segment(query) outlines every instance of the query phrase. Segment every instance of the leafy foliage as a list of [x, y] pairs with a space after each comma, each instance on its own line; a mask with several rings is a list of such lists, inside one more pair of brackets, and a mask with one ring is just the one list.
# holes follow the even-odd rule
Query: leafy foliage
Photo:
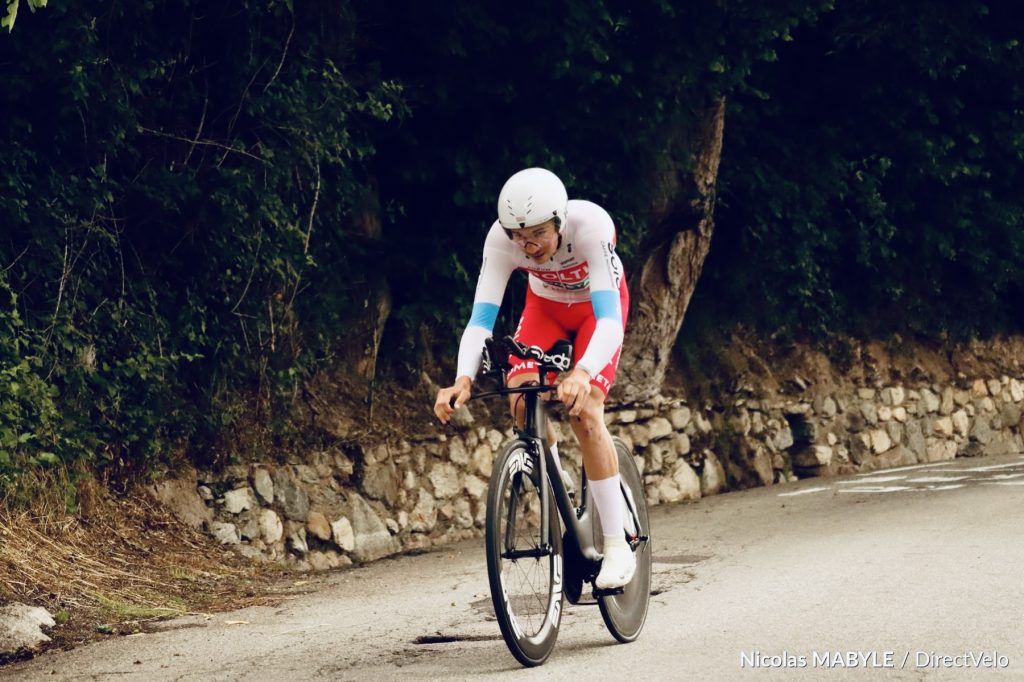
[[729, 302], [732, 314], [771, 329], [877, 334], [892, 331], [965, 336], [1021, 329], [1021, 267], [1024, 244], [1021, 161], [1024, 157], [1024, 126], [1022, 20], [1009, 3], [970, 2], [939, 6], [919, 1], [892, 5], [864, 0], [841, 3], [817, 24], [800, 29], [775, 63], [757, 69], [743, 95], [733, 99], [720, 180], [723, 204], [718, 215], [719, 228], [697, 300], [714, 302], [714, 316], [721, 316], [723, 300]]
[[[242, 420], [260, 424], [273, 448], [299, 437], [292, 410], [306, 376], [353, 361], [345, 337], [383, 278], [394, 302], [384, 341], [385, 361], [419, 367], [431, 339], [450, 351], [468, 312], [483, 239], [501, 182], [519, 168], [542, 164], [563, 176], [573, 196], [598, 201], [614, 215], [628, 271], [636, 272], [650, 244], [681, 228], [668, 205], [686, 206], [680, 179], [691, 162], [692, 131], [710, 102], [724, 95], [728, 103], [717, 234], [694, 303], [698, 318], [713, 326], [744, 320], [787, 332], [891, 329], [968, 334], [1020, 327], [1024, 246], [1019, 195], [1024, 138], [1020, 20], [1009, 3], [885, 4], [879, 0], [751, 2], [520, 2], [498, 6], [386, 0], [306, 3], [246, 0], [118, 3], [69, 0], [19, 18], [17, 29], [0, 39], [0, 101], [6, 125], [0, 146], [0, 488], [10, 487], [27, 468], [87, 460], [110, 474], [145, 470], [182, 454], [219, 461]], [[8, 0], [5, 26], [12, 26], [19, 2]]]
[[[9, 479], [22, 467], [41, 461], [88, 459], [129, 472], [213, 440], [243, 414], [255, 412], [267, 423], [282, 422], [298, 378], [333, 351], [330, 339], [359, 294], [351, 287], [367, 264], [345, 236], [352, 230], [353, 210], [368, 192], [361, 165], [374, 151], [370, 130], [402, 111], [398, 85], [351, 69], [354, 18], [328, 4], [297, 14], [288, 2], [232, 2], [211, 10], [202, 3], [112, 3], [93, 15], [90, 3], [67, 2], [23, 22], [1, 46], [4, 86], [0, 98], [9, 130], [0, 144], [0, 220], [6, 226], [0, 247], [5, 302], [0, 324], [2, 473]], [[43, 49], [37, 39], [44, 22], [48, 39]]]
[[[389, 276], [405, 330], [433, 312], [447, 327], [444, 342], [450, 348], [465, 321], [483, 239], [494, 218], [494, 201], [504, 180], [515, 171], [535, 164], [552, 169], [565, 181], [572, 196], [600, 202], [615, 217], [620, 247], [628, 262], [639, 265], [653, 214], [671, 197], [674, 169], [688, 167], [690, 130], [712, 98], [736, 91], [759, 61], [774, 59], [774, 47], [788, 39], [794, 27], [813, 18], [830, 3], [779, 2], [766, 9], [762, 3], [596, 1], [584, 3], [547, 3], [531, 0], [496, 7], [386, 0], [358, 5], [368, 25], [386, 27], [374, 34], [365, 58], [380, 63], [383, 72], [403, 82], [412, 115], [401, 127], [384, 130], [373, 165], [384, 200], [407, 211], [388, 226], [388, 243], [394, 245]], [[448, 316], [450, 297], [458, 300], [460, 315]], [[409, 331], [391, 338], [409, 338]]]
[[[6, 28], [11, 32], [15, 23], [20, 5], [20, 0], [6, 0], [6, 12], [0, 19], [0, 28]], [[48, 0], [27, 0], [28, 7], [33, 11], [38, 8], [45, 7]]]

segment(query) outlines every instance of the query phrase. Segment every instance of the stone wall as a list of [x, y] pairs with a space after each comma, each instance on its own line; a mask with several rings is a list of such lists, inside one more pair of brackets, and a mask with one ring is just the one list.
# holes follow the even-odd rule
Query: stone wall
[[[727, 490], [779, 483], [814, 476], [825, 476], [973, 456], [1024, 451], [1021, 432], [1024, 385], [1019, 377], [964, 377], [954, 385], [860, 385], [836, 383], [832, 390], [815, 392], [799, 381], [787, 395], [758, 396], [749, 386], [699, 407], [679, 398], [656, 397], [652, 402], [609, 409], [607, 419], [611, 429], [633, 447], [651, 505], [692, 501]], [[464, 407], [454, 426], [415, 438], [346, 443], [333, 450], [313, 453], [302, 463], [282, 464], [259, 463], [233, 467], [221, 473], [197, 472], [155, 486], [154, 493], [182, 517], [250, 557], [283, 563], [302, 571], [327, 569], [483, 535], [487, 482], [494, 457], [512, 431], [477, 422]], [[579, 458], [568, 426], [562, 426], [562, 460], [579, 483]]]

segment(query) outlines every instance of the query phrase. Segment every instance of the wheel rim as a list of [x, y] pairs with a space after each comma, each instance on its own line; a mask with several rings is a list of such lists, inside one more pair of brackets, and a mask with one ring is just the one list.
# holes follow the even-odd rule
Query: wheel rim
[[[560, 620], [561, 596], [561, 557], [556, 552], [542, 556], [532, 557], [524, 556], [500, 558], [500, 576], [502, 604], [516, 638], [532, 644], [543, 643]], [[538, 551], [540, 547], [540, 497], [535, 474], [525, 470], [520, 459], [510, 458], [510, 465], [502, 484], [497, 541], [498, 552], [507, 555], [509, 551], [522, 552]], [[556, 542], [556, 536], [551, 536], [551, 542]]]

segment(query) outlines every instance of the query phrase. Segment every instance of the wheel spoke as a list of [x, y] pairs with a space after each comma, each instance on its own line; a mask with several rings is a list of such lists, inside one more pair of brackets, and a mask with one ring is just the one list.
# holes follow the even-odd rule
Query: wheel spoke
[[532, 456], [525, 445], [517, 448], [514, 444], [506, 449], [495, 463], [488, 500], [486, 528], [492, 599], [503, 636], [511, 652], [524, 665], [537, 665], [547, 658], [555, 642], [561, 613], [552, 600], [562, 598], [555, 586], [555, 562], [561, 551], [561, 537], [558, 533], [557, 511], [552, 507], [550, 545], [542, 545], [540, 519], [540, 493], [536, 477], [540, 471], [532, 463]]

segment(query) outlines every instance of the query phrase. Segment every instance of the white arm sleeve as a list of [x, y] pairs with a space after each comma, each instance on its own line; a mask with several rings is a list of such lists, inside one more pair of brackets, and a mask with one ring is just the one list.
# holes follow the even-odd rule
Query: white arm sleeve
[[600, 218], [587, 226], [586, 232], [581, 235], [579, 246], [588, 263], [591, 301], [597, 321], [596, 327], [585, 353], [577, 364], [593, 378], [610, 362], [623, 342], [624, 334], [619, 289], [623, 275], [621, 263], [615, 251], [614, 224], [602, 209]]
[[482, 262], [474, 299], [473, 312], [461, 339], [458, 356], [457, 377], [466, 376], [472, 380], [479, 369], [484, 341], [491, 335], [509, 277], [516, 267], [509, 248], [510, 243], [497, 221], [492, 227], [485, 242]]

